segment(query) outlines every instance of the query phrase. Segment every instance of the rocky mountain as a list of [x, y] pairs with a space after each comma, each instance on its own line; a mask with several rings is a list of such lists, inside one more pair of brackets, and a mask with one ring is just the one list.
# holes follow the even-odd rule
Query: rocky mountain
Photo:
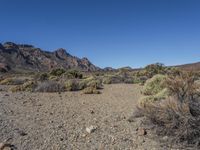
[[24, 44], [16, 44], [11, 42], [7, 42], [3, 44], [0, 44], [0, 71], [2, 72], [6, 72], [10, 70], [15, 71], [48, 71], [57, 68], [72, 69], [78, 69], [84, 71], [96, 71], [100, 69], [91, 63], [87, 58], [83, 58], [81, 59], [77, 57], [71, 55], [64, 49], [58, 49], [52, 52], [42, 50], [42, 49], [34, 47], [35, 46]]

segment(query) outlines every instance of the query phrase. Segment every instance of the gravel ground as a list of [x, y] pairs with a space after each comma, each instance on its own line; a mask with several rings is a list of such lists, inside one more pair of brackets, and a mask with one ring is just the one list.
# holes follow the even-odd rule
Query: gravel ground
[[[140, 127], [141, 121], [140, 119], [136, 119], [131, 122], [127, 121], [132, 114], [139, 98], [141, 96], [140, 91], [142, 87], [138, 85], [118, 84], [115, 85], [106, 85], [102, 91], [102, 94], [96, 95], [86, 95], [79, 92], [51, 93], [30, 93], [26, 92], [12, 93], [6, 92], [6, 87], [0, 87], [2, 90], [0, 93], [0, 142], [9, 139], [9, 142], [13, 145], [14, 149], [21, 150], [99, 150], [106, 150], [111, 149], [115, 150], [134, 149], [144, 150], [155, 149], [164, 149], [159, 144], [151, 135], [150, 131], [147, 129], [147, 135], [138, 136], [136, 129]], [[95, 130], [91, 133], [86, 132], [86, 128], [92, 126]]]

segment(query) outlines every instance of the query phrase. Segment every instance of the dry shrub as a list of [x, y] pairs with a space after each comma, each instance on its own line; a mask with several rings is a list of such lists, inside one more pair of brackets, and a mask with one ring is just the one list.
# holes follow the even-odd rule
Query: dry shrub
[[26, 91], [32, 92], [36, 86], [38, 84], [36, 82], [32, 81], [29, 81], [25, 82], [25, 83], [21, 85], [17, 85], [13, 87], [12, 87], [9, 89], [13, 92]]
[[199, 85], [195, 82], [197, 78], [196, 75], [197, 74], [192, 73], [182, 72], [181, 74], [174, 76], [169, 76], [166, 81], [167, 86], [171, 94], [177, 96], [177, 98], [181, 101], [187, 100], [194, 99], [194, 97], [199, 95]]
[[81, 81], [81, 83], [85, 85], [85, 87], [93, 87], [97, 89], [102, 89], [103, 87], [102, 80], [94, 77], [91, 77], [87, 78]]
[[25, 80], [17, 78], [7, 78], [3, 80], [0, 82], [1, 85], [20, 85], [24, 83], [25, 81]]
[[106, 84], [113, 84], [122, 83], [123, 81], [122, 77], [118, 75], [108, 75], [104, 77], [103, 78], [103, 83]]
[[63, 92], [65, 89], [63, 84], [53, 81], [46, 81], [41, 83], [36, 87], [35, 91], [38, 92]]
[[199, 108], [200, 104], [199, 100], [197, 101], [193, 101], [189, 103], [184, 102], [184, 103], [181, 102], [176, 98], [171, 97], [171, 98], [162, 101], [162, 102], [146, 104], [144, 107], [140, 107], [141, 112], [142, 111], [143, 115], [147, 117], [155, 126], [156, 124], [156, 131], [159, 135], [163, 135], [163, 136], [167, 135], [171, 137], [173, 142], [177, 143], [180, 142], [186, 142], [187, 144], [191, 144], [198, 145], [199, 147], [200, 137], [200, 112]]
[[84, 89], [83, 92], [85, 94], [100, 94], [102, 92], [98, 91], [95, 87], [88, 87]]
[[65, 89], [68, 91], [75, 91], [82, 90], [89, 87], [96, 89], [102, 89], [103, 85], [102, 86], [102, 81], [99, 79], [93, 77], [89, 77], [89, 78], [82, 80], [69, 80], [65, 82]]
[[65, 82], [65, 90], [70, 91], [76, 91], [81, 90], [85, 88], [85, 84], [81, 82], [78, 80], [69, 80]]
[[200, 97], [199, 88], [196, 84], [194, 75], [190, 73], [181, 73], [181, 75], [174, 76], [170, 76], [167, 80], [167, 87], [169, 91], [172, 96], [171, 96], [166, 99], [152, 103], [143, 103], [143, 105], [139, 105], [139, 110], [151, 123], [155, 125], [156, 132], [160, 135], [166, 135], [171, 137], [171, 142], [179, 143], [178, 142], [199, 146], [200, 146]]

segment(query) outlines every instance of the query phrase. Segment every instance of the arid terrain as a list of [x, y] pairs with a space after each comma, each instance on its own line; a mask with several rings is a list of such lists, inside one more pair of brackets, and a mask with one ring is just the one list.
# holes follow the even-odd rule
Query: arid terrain
[[[140, 127], [141, 120], [139, 119], [129, 120], [140, 96], [141, 85], [116, 84], [112, 85], [106, 85], [102, 91], [102, 94], [96, 95], [86, 95], [79, 92], [49, 93], [34, 93], [22, 92], [14, 93], [6, 92], [6, 87], [1, 85], [0, 100], [0, 141], [9, 140], [9, 143], [13, 145], [14, 149], [23, 150], [55, 150], [78, 149], [82, 150], [87, 149], [138, 149], [142, 150], [149, 149], [166, 149], [159, 146], [159, 143], [152, 138], [150, 131], [147, 129], [147, 135], [138, 135], [136, 130]], [[91, 133], [87, 133], [86, 128], [91, 126], [93, 126], [97, 129]]]

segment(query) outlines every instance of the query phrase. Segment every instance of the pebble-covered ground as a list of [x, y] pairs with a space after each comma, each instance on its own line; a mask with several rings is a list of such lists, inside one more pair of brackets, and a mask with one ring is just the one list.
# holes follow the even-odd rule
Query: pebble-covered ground
[[[128, 121], [133, 112], [138, 100], [140, 96], [141, 85], [117, 84], [115, 85], [106, 85], [99, 95], [86, 95], [79, 92], [51, 93], [32, 93], [24, 92], [14, 93], [6, 92], [5, 88], [1, 86], [0, 99], [0, 143], [6, 140], [11, 144], [13, 149], [22, 150], [110, 150], [134, 150], [136, 149], [141, 150], [164, 149], [151, 135], [151, 131], [145, 128], [145, 134], [141, 126], [141, 119], [133, 119], [132, 121]], [[137, 129], [139, 129], [139, 134]]]

